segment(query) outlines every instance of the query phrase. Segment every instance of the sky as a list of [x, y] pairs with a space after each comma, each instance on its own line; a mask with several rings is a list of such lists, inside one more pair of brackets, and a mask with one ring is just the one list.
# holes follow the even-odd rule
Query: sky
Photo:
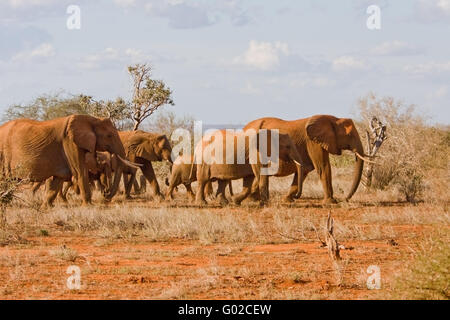
[[[450, 124], [450, 0], [276, 0], [0, 0], [0, 113], [12, 104], [28, 103], [41, 94], [50, 94], [62, 91], [75, 94], [88, 94], [99, 100], [131, 97], [131, 79], [127, 72], [127, 65], [147, 62], [153, 66], [153, 77], [164, 80], [173, 91], [175, 105], [164, 108], [181, 115], [189, 115], [208, 124], [243, 124], [263, 116], [272, 116], [288, 119], [304, 118], [316, 114], [330, 114], [340, 117], [354, 117], [357, 100], [372, 91], [379, 96], [390, 96], [416, 106], [419, 111], [430, 116], [433, 122]], [[80, 10], [80, 29], [69, 29], [66, 22], [73, 14], [67, 12], [68, 5], [77, 5]], [[380, 8], [380, 29], [368, 29], [367, 22], [372, 16], [366, 9], [373, 4]]]

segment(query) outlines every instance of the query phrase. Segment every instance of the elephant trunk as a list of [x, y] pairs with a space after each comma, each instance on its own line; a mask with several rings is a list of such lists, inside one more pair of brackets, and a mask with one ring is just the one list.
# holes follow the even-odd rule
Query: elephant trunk
[[294, 196], [299, 199], [302, 193], [302, 172], [303, 168], [301, 164], [301, 158], [295, 146], [295, 144], [292, 149], [291, 159], [293, 160], [296, 166], [298, 178], [297, 181], [297, 194]]
[[[349, 192], [347, 196], [346, 195], [346, 200], [349, 200], [353, 195], [356, 191], [360, 183], [362, 175], [363, 170], [364, 162], [361, 158], [357, 157], [356, 156], [356, 161], [354, 167], [354, 171], [353, 182]], [[361, 154], [364, 154], [364, 150], [361, 142], [358, 138], [357, 144], [356, 142], [356, 147], [353, 148], [353, 152]]]
[[108, 191], [104, 196], [104, 198], [108, 201], [112, 199], [117, 192], [118, 190], [121, 178], [125, 165], [126, 164], [119, 160], [121, 158], [125, 158], [125, 150], [121, 141], [119, 137], [117, 135], [117, 140], [112, 149], [113, 150], [108, 150], [112, 155], [112, 157], [116, 157], [117, 168], [116, 169], [114, 173], [114, 177], [112, 181], [111, 187]]
[[104, 196], [106, 200], [110, 200], [113, 198], [117, 191], [118, 190], [121, 178], [123, 172], [124, 164], [122, 164], [119, 160], [118, 162], [119, 166], [118, 164], [116, 171], [115, 169], [114, 175], [111, 186], [108, 191]]

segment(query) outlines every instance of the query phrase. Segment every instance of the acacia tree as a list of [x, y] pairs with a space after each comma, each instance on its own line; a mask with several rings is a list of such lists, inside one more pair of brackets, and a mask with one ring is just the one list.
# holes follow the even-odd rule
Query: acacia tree
[[143, 121], [155, 112], [160, 107], [167, 104], [174, 105], [172, 98], [172, 92], [162, 80], [155, 80], [151, 78], [151, 66], [144, 64], [138, 64], [128, 67], [128, 71], [132, 77], [133, 81], [133, 94], [131, 106], [131, 115], [134, 122], [133, 130], [137, 130]]

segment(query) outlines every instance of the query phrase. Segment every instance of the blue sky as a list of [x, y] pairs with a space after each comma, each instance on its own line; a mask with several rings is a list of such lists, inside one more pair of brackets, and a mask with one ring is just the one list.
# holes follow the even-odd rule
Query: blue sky
[[[240, 124], [264, 116], [275, 116], [288, 119], [295, 119], [317, 114], [330, 114], [351, 118], [358, 98], [372, 91], [381, 96], [389, 95], [417, 106], [418, 110], [430, 115], [434, 122], [450, 124], [450, 0], [339, 0], [280, 0], [276, 1], [256, 0], [90, 0], [0, 0], [0, 112], [12, 104], [29, 102], [37, 95], [61, 91], [89, 94], [98, 99], [107, 99], [119, 96], [129, 97], [131, 84], [126, 68], [130, 63], [149, 62], [154, 66], [153, 77], [165, 80], [174, 92], [175, 107], [165, 107], [180, 114], [188, 114], [209, 124]], [[81, 30], [68, 30], [66, 8], [73, 3], [81, 8]], [[381, 30], [369, 30], [366, 25], [368, 6], [373, 4], [381, 7]]]

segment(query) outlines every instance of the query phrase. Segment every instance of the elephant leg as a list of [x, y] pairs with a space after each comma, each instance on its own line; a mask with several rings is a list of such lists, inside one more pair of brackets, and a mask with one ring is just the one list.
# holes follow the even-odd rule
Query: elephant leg
[[295, 173], [288, 193], [284, 198], [284, 201], [287, 202], [293, 202], [297, 193], [298, 189], [298, 175], [299, 174]]
[[[205, 196], [211, 198], [212, 198], [214, 193], [213, 190], [212, 182], [209, 180], [206, 185], [205, 188]], [[218, 194], [219, 193], [216, 193], [216, 198]]]
[[47, 178], [46, 185], [47, 193], [44, 201], [43, 206], [52, 207], [53, 207], [53, 203], [59, 192], [62, 187], [63, 181], [63, 180], [57, 177], [52, 177], [48, 179]]
[[139, 193], [144, 194], [146, 193], [146, 186], [147, 182], [145, 176], [141, 175], [140, 178], [140, 180]]
[[317, 152], [311, 157], [315, 168], [316, 169], [320, 179], [323, 187], [324, 193], [323, 203], [336, 203], [336, 201], [333, 197], [332, 178], [330, 161], [329, 160], [329, 154], [321, 149], [320, 152]]
[[254, 178], [253, 176], [248, 176], [243, 179], [243, 188], [242, 192], [232, 197], [233, 202], [237, 205], [240, 205], [243, 200], [249, 196], [252, 191], [252, 187]]
[[[284, 198], [284, 201], [289, 202], [293, 202], [295, 198], [296, 199], [300, 198], [301, 194], [302, 194], [302, 190], [301, 189], [299, 195], [297, 195], [298, 189], [298, 175], [297, 171], [294, 175], [293, 182], [292, 180], [291, 186], [288, 193]], [[303, 183], [310, 171], [308, 171], [304, 168], [302, 171], [301, 181], [301, 188], [303, 188]]]
[[259, 187], [261, 200], [260, 199], [260, 203], [261, 205], [265, 205], [268, 203], [269, 199], [269, 176], [265, 175], [261, 175], [259, 184], [260, 183]]
[[228, 184], [230, 196], [232, 197], [234, 195], [232, 185], [232, 180], [228, 180]]
[[126, 199], [131, 199], [131, 190], [133, 186], [135, 180], [136, 174], [136, 170], [133, 170], [130, 175], [126, 174], [124, 174], [124, 181], [125, 193]]
[[58, 194], [62, 201], [66, 203], [68, 202], [66, 195], [64, 192], [64, 180], [61, 184], [61, 185], [59, 189]]
[[187, 192], [188, 195], [191, 201], [194, 201], [195, 199], [195, 195], [192, 189], [191, 183], [187, 183], [185, 184], [184, 184], [186, 188]]
[[169, 185], [169, 186], [166, 193], [166, 200], [174, 200], [173, 194], [174, 188], [174, 186], [173, 185]]
[[196, 196], [196, 203], [199, 205], [206, 205], [207, 203], [205, 199], [205, 187], [208, 181], [202, 180], [198, 180], [198, 184]]
[[217, 199], [222, 206], [226, 205], [230, 202], [226, 199], [225, 194], [225, 190], [228, 183], [228, 180], [218, 180], [218, 187], [216, 195]]
[[260, 191], [259, 189], [259, 185], [255, 184], [254, 184], [251, 189], [250, 198], [251, 200], [256, 202], [261, 200]]
[[44, 181], [39, 181], [41, 182], [35, 182], [33, 185], [32, 190], [32, 194], [35, 195], [35, 194], [44, 183]]
[[[169, 177], [171, 178], [167, 179], [166, 178], [166, 183], [168, 186], [168, 188], [166, 192], [166, 199], [172, 200], [174, 199], [173, 194], [174, 191], [179, 184], [181, 184], [181, 180], [180, 176], [174, 173]], [[142, 186], [142, 180], [141, 182], [141, 188]]]
[[63, 198], [64, 197], [67, 201], [67, 195], [68, 191], [73, 185], [73, 183], [71, 179], [70, 181], [69, 181], [64, 185], [61, 193], [61, 197]]
[[104, 194], [106, 193], [104, 192], [109, 192], [110, 190], [108, 183], [108, 178], [106, 174], [101, 174], [99, 180], [98, 179], [98, 184], [100, 188], [101, 193]]
[[151, 193], [154, 199], [155, 199], [159, 202], [164, 200], [164, 196], [161, 194], [158, 182], [152, 166], [150, 161], [146, 161], [145, 160], [144, 165], [141, 169], [143, 174], [149, 183], [151, 191]]
[[137, 179], [134, 179], [133, 184], [134, 194], [140, 194], [140, 187], [138, 182]]

